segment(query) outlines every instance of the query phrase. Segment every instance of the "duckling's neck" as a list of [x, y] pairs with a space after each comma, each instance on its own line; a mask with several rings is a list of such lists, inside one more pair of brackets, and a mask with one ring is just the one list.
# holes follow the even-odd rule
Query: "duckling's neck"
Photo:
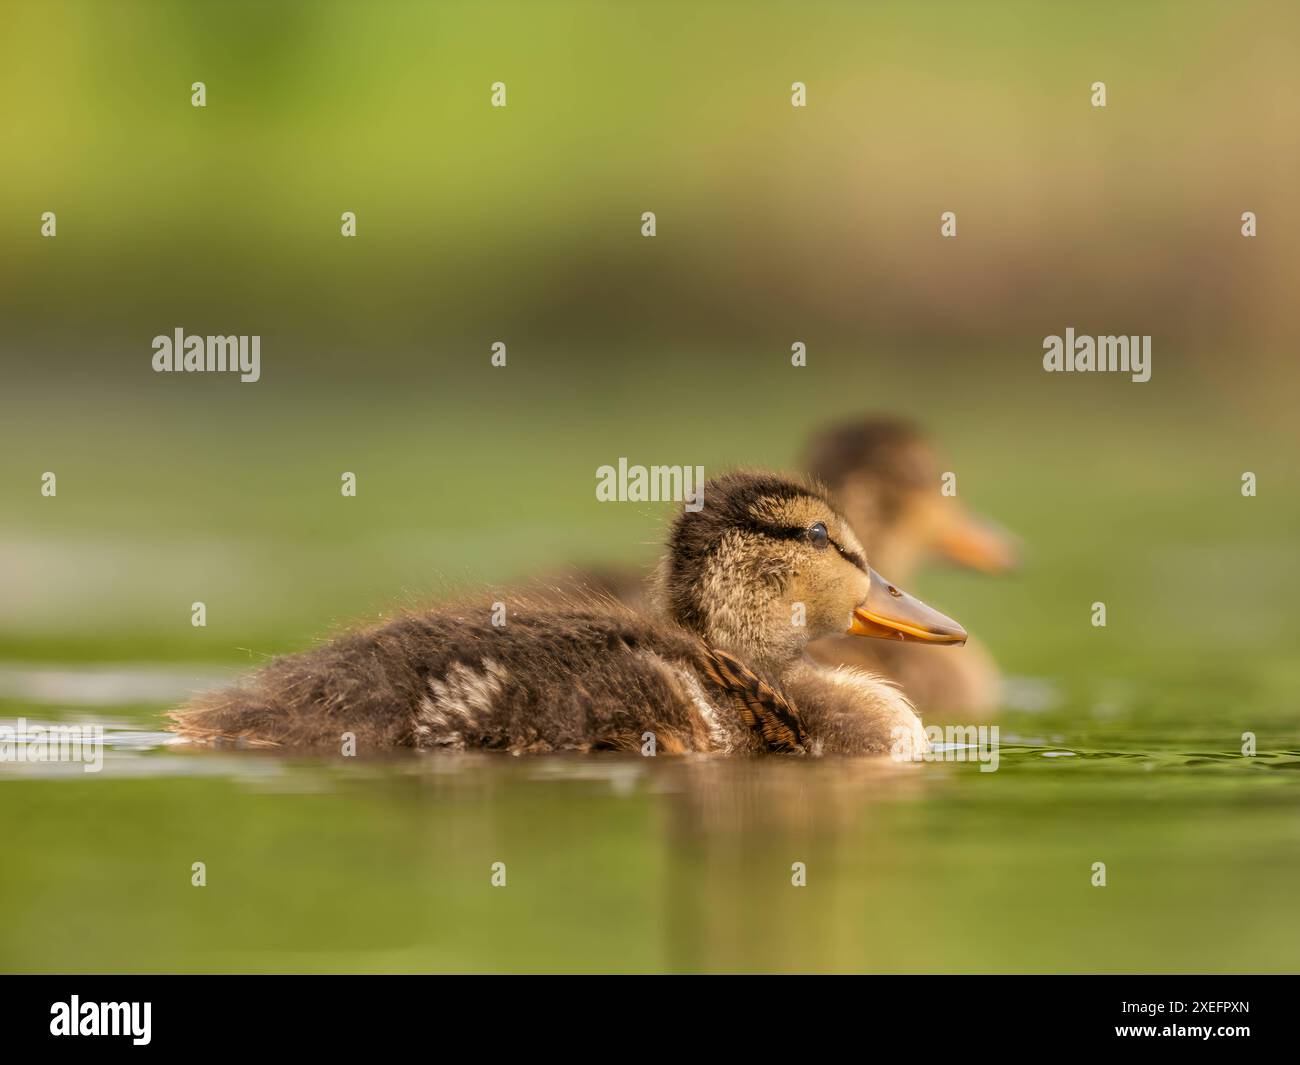
[[674, 589], [668, 578], [667, 563], [661, 565], [651, 586], [651, 604], [658, 615], [694, 633], [710, 646], [737, 656], [749, 667], [775, 677], [780, 675], [801, 657], [811, 637], [806, 628], [795, 624], [795, 618], [782, 614], [789, 609], [774, 601], [758, 600], [737, 604], [713, 587], [684, 589]]
[[790, 626], [791, 638], [783, 640], [773, 639], [769, 630], [749, 628], [740, 618], [738, 625], [731, 619], [717, 619], [700, 634], [709, 645], [729, 652], [741, 658], [753, 669], [777, 678], [800, 659], [808, 639], [792, 635], [800, 630]]

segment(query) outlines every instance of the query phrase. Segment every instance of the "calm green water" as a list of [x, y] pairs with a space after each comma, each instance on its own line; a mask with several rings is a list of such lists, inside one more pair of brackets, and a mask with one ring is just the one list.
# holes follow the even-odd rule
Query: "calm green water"
[[[683, 760], [610, 757], [403, 756], [380, 760], [300, 760], [261, 753], [191, 751], [166, 746], [154, 706], [45, 709], [38, 719], [105, 723], [108, 749], [99, 775], [71, 766], [0, 766], [0, 800], [6, 812], [0, 969], [31, 971], [806, 971], [1293, 971], [1299, 963], [1300, 732], [1260, 709], [1270, 694], [1228, 676], [1176, 694], [1112, 684], [1104, 698], [1040, 683], [1011, 688], [1025, 708], [1004, 713], [999, 770], [982, 774], [974, 763], [896, 765], [886, 760]], [[166, 685], [184, 676], [136, 671], [118, 683]], [[1249, 726], [1259, 735], [1256, 756], [1240, 755], [1240, 733]], [[806, 863], [807, 885], [791, 886], [793, 862]], [[1092, 864], [1105, 862], [1107, 886], [1092, 887]], [[190, 885], [195, 861], [206, 864], [207, 886]], [[505, 862], [506, 886], [490, 884], [495, 862]], [[9, 702], [0, 711], [6, 722], [30, 710]], [[64, 674], [45, 686], [77, 690]]]

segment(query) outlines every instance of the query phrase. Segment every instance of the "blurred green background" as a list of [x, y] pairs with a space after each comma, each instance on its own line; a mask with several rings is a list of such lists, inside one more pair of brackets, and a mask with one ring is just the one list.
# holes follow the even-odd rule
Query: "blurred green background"
[[[541, 795], [529, 771], [475, 762], [454, 794], [377, 774], [314, 798], [245, 792], [240, 778], [5, 782], [0, 801], [20, 805], [25, 846], [0, 880], [0, 902], [42, 929], [60, 908], [116, 882], [90, 937], [0, 938], [5, 968], [118, 968], [152, 920], [203, 929], [180, 955], [174, 937], [137, 956], [160, 968], [1295, 968], [1295, 774], [1252, 770], [1296, 765], [1300, 622], [1296, 204], [1300, 143], [1300, 11], [1292, 4], [11, 3], [0, 48], [0, 357], [0, 661], [15, 669], [109, 664], [241, 667], [393, 608], [582, 561], [651, 562], [667, 508], [595, 502], [595, 468], [615, 462], [789, 467], [810, 430], [829, 418], [876, 411], [914, 415], [935, 434], [964, 498], [1025, 538], [1029, 565], [1006, 582], [935, 569], [914, 588], [987, 643], [1010, 674], [1045, 679], [1059, 695], [1047, 717], [1012, 707], [1004, 721], [1026, 760], [984, 777], [938, 766], [859, 796], [858, 814], [824, 824], [839, 904], [807, 907], [835, 924], [761, 948], [719, 918], [760, 852], [789, 865], [760, 815], [682, 839], [653, 826], [700, 791], [670, 768], [601, 805], [578, 783]], [[544, 898], [569, 901], [555, 932], [570, 953], [516, 950], [526, 914], [494, 918], [442, 894], [419, 830], [488, 820], [508, 834], [544, 801], [557, 815], [528, 836], [539, 855], [578, 835], [584, 857], [623, 874], [665, 857], [675, 874], [620, 911], [627, 963], [581, 919], [591, 898], [557, 873]], [[223, 921], [273, 922], [269, 885], [331, 884], [328, 853], [348, 867], [350, 897], [393, 910], [394, 955], [331, 940], [335, 910], [286, 925], [282, 943], [218, 956]], [[1106, 840], [1137, 856], [1142, 895], [1037, 950], [979, 933], [1002, 897], [1006, 923], [1045, 930], [1062, 902], [1052, 891]], [[269, 848], [242, 855], [249, 893], [219, 919], [197, 913], [182, 869], [183, 903], [149, 892], [190, 847], [180, 823], [219, 841], [257, 825]], [[190, 333], [262, 335], [262, 381], [152, 372], [151, 338], [180, 326]], [[1072, 326], [1080, 333], [1153, 335], [1153, 379], [1044, 374], [1041, 340]], [[932, 934], [891, 931], [875, 954], [870, 884], [886, 911], [924, 893], [948, 922]], [[496, 933], [452, 948], [406, 909], [433, 899]], [[750, 771], [720, 770], [704, 790], [764, 809], [785, 794]], [[386, 878], [356, 859], [379, 823], [409, 827]], [[861, 847], [883, 840], [930, 856], [891, 874], [860, 869]], [[1225, 768], [1246, 728], [1260, 733], [1260, 766]], [[1251, 901], [1262, 931], [1230, 942], [1232, 907]], [[116, 719], [155, 728], [162, 706], [125, 701]], [[682, 903], [694, 853], [715, 878]], [[300, 840], [319, 800], [335, 836]], [[296, 875], [274, 843], [293, 837], [310, 858]], [[800, 792], [833, 803], [841, 769]], [[1108, 628], [1088, 624], [1092, 601], [1108, 603]], [[807, 82], [808, 108], [790, 107], [791, 82]], [[339, 236], [340, 213], [357, 212], [358, 237]], [[1053, 743], [1080, 755], [1031, 765]], [[938, 236], [945, 210], [958, 213], [957, 239]], [[58, 237], [40, 237], [41, 212], [57, 212]], [[133, 854], [127, 880], [109, 874], [117, 853]], [[357, 498], [339, 496], [341, 472], [358, 474]], [[641, 212], [657, 212], [658, 236], [640, 236]], [[488, 365], [495, 340], [508, 344], [508, 367]], [[488, 106], [496, 80], [507, 83], [508, 108]], [[793, 341], [808, 344], [808, 366], [789, 366]], [[42, 472], [58, 474], [58, 497], [40, 496]], [[1258, 498], [1240, 496], [1245, 470], [1258, 474]], [[1245, 210], [1258, 214], [1259, 236], [1239, 235]], [[190, 106], [193, 81], [207, 83], [207, 108]], [[193, 601], [207, 603], [207, 628], [190, 626]], [[1107, 82], [1108, 107], [1089, 106], [1096, 80]], [[13, 691], [4, 712], [34, 713]], [[86, 712], [66, 699], [45, 716]]]

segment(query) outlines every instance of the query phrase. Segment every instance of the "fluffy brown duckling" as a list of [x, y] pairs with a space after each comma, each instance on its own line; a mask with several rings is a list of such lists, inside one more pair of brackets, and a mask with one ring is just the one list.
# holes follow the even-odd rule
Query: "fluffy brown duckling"
[[388, 747], [525, 752], [616, 750], [643, 751], [651, 733], [656, 753], [777, 751], [860, 754], [887, 751], [899, 740], [924, 750], [924, 733], [910, 703], [895, 687], [857, 669], [819, 667], [801, 653], [810, 640], [840, 632], [960, 644], [966, 635], [958, 624], [889, 585], [868, 568], [863, 546], [819, 488], [772, 475], [739, 472], [707, 483], [701, 511], [682, 511], [673, 521], [655, 584], [656, 616], [638, 613], [612, 600], [509, 601], [503, 619], [488, 602], [443, 607], [339, 638], [319, 649], [276, 659], [238, 687], [207, 694], [173, 715], [175, 732], [193, 742], [335, 747], [351, 732], [359, 749]]
[[[931, 443], [914, 424], [894, 418], [866, 418], [835, 425], [817, 434], [810, 442], [803, 466], [825, 484], [854, 528], [872, 547], [872, 563], [897, 581], [907, 583], [919, 565], [935, 557], [987, 573], [1002, 573], [1017, 565], [1017, 542], [1001, 528], [971, 513], [956, 497], [944, 497], [940, 491], [942, 470]], [[1001, 690], [997, 665], [983, 646], [972, 640], [961, 655], [934, 654], [915, 644], [858, 641], [834, 637], [811, 644], [808, 654], [820, 663], [851, 665], [883, 674], [898, 683], [911, 700], [924, 711], [987, 712], [997, 706]]]

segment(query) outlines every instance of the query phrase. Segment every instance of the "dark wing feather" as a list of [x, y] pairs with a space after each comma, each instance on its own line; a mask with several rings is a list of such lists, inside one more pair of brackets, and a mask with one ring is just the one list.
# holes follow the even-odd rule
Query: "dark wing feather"
[[705, 677], [728, 695], [737, 708], [746, 727], [759, 734], [768, 750], [782, 752], [803, 752], [807, 739], [798, 710], [783, 694], [759, 677], [735, 657], [716, 648], [704, 646], [702, 666]]

